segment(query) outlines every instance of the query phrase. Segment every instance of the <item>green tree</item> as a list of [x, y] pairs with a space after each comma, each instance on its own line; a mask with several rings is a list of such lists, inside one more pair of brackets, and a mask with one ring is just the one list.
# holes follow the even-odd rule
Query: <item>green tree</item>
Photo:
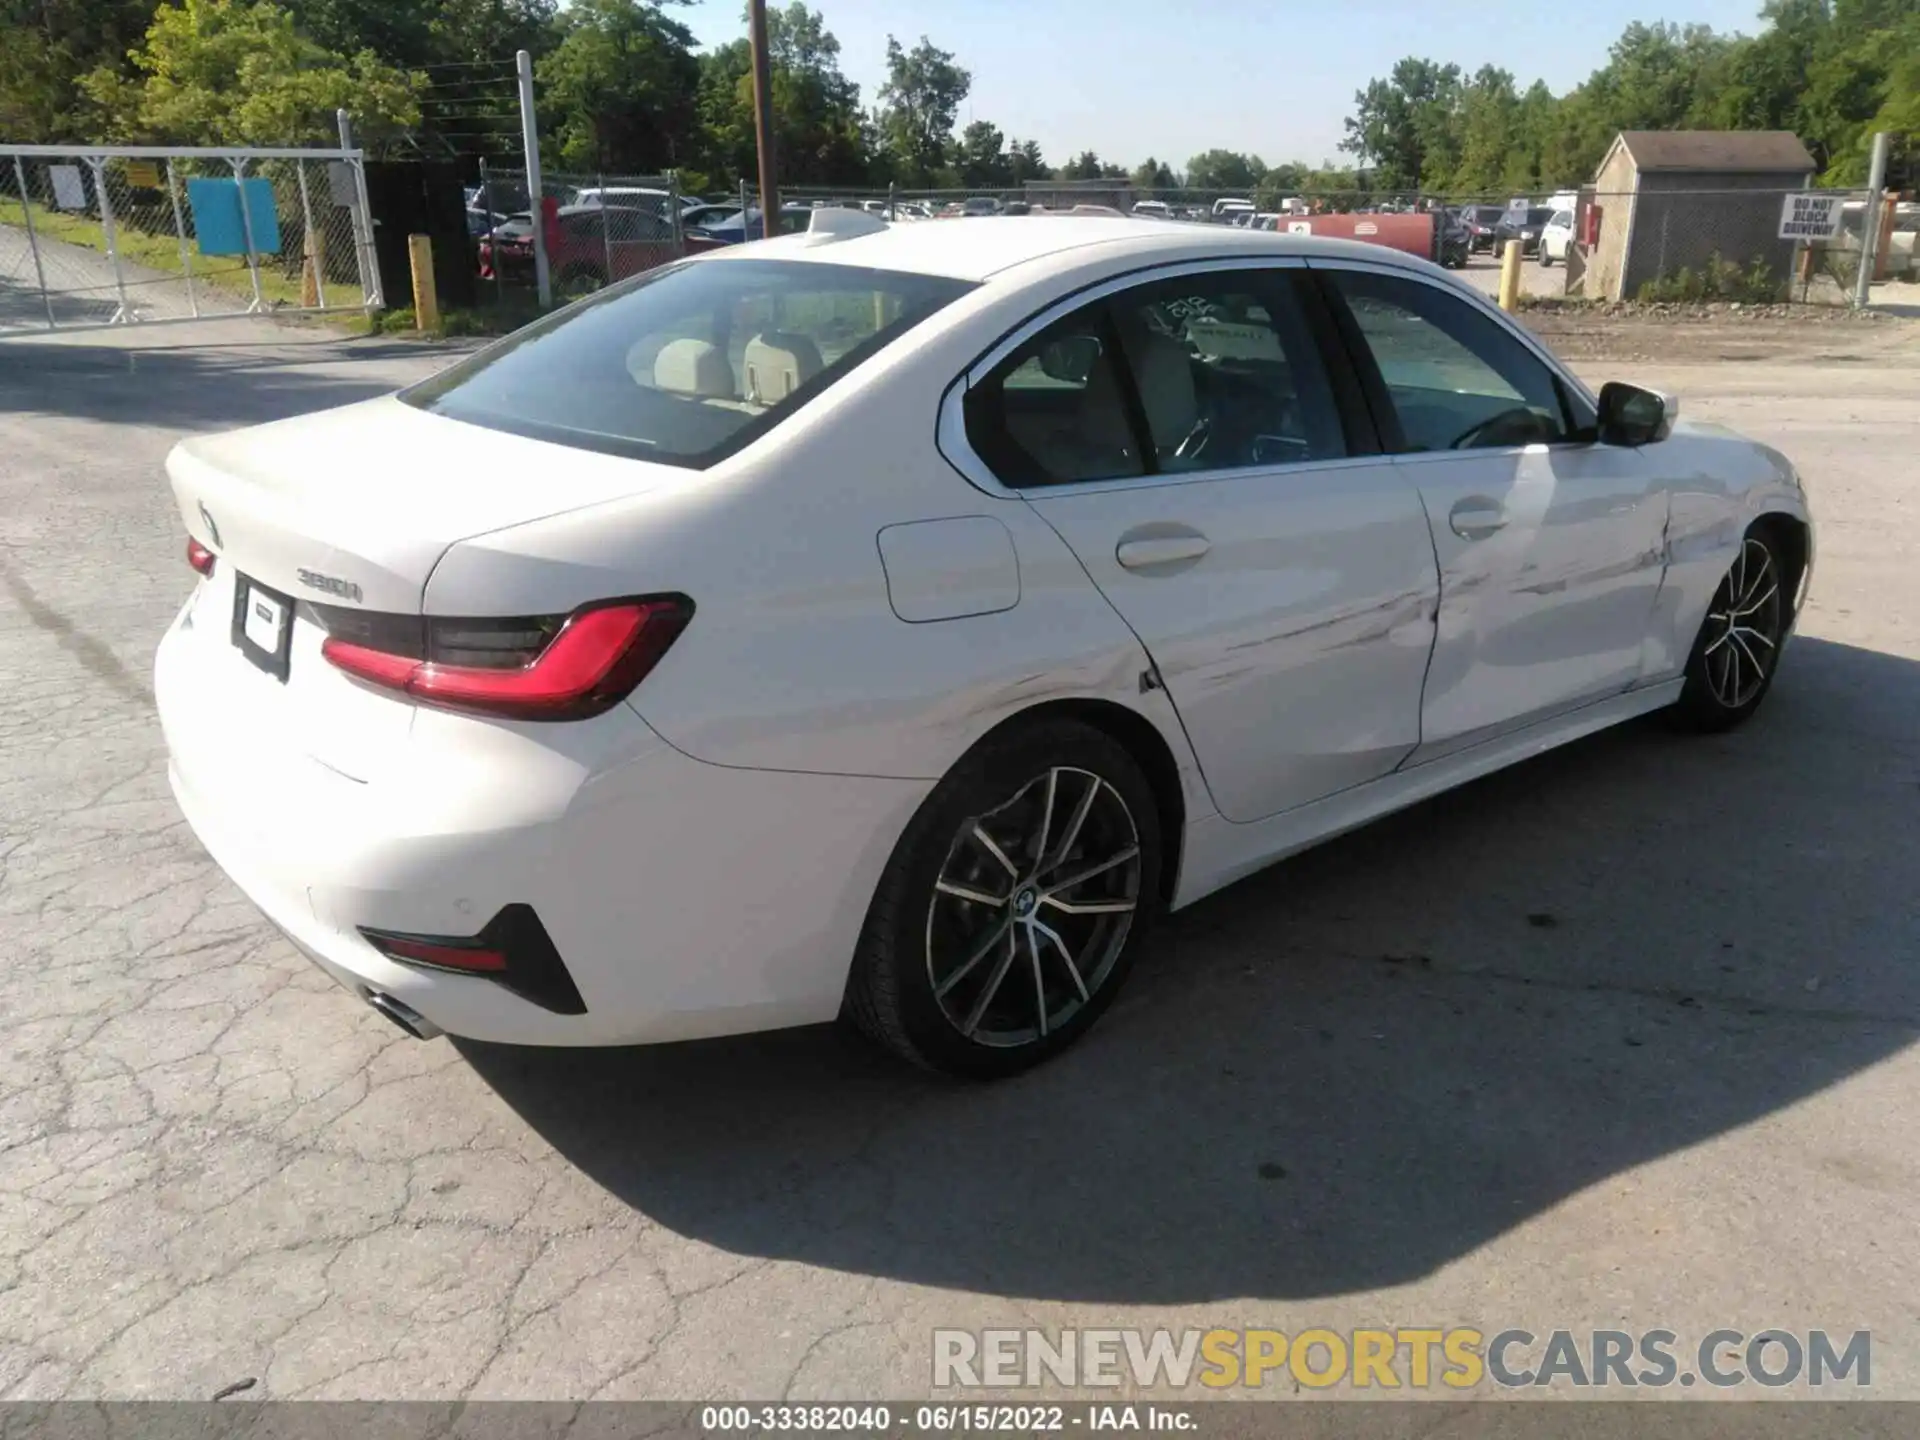
[[[783, 180], [802, 184], [847, 185], [866, 183], [870, 177], [869, 149], [860, 108], [858, 87], [840, 72], [840, 43], [826, 28], [820, 13], [797, 1], [768, 11], [769, 66], [778, 171]], [[758, 171], [749, 43], [745, 38], [718, 47], [700, 59], [698, 165], [717, 178], [751, 176]]]
[[1150, 157], [1132, 171], [1129, 180], [1132, 188], [1144, 198], [1161, 195], [1179, 188], [1179, 179], [1169, 165]]
[[1512, 156], [1523, 149], [1521, 104], [1511, 72], [1484, 65], [1462, 89], [1460, 100], [1459, 157], [1446, 188], [1462, 196], [1490, 196], [1508, 187]]
[[1376, 79], [1355, 95], [1355, 113], [1345, 123], [1347, 133], [1340, 146], [1372, 166], [1377, 184], [1387, 190], [1410, 191], [1424, 184], [1445, 185], [1459, 159], [1456, 125], [1461, 79], [1459, 66], [1411, 57], [1399, 61], [1387, 79]]
[[1267, 167], [1259, 157], [1220, 149], [1212, 149], [1191, 158], [1186, 167], [1186, 186], [1190, 189], [1205, 191], [1220, 190], [1250, 190], [1266, 175]]
[[159, 6], [141, 44], [131, 54], [132, 78], [103, 65], [84, 78], [81, 85], [109, 119], [115, 138], [146, 143], [292, 145], [325, 143], [336, 138], [335, 110], [349, 108], [362, 132], [373, 139], [416, 124], [422, 77], [386, 65], [366, 49], [345, 57], [300, 34], [290, 13], [267, 0], [181, 0]]
[[958, 112], [971, 87], [971, 74], [955, 63], [953, 54], [935, 47], [924, 35], [910, 52], [889, 34], [887, 49], [888, 78], [880, 91], [879, 125], [899, 175], [911, 183], [926, 184], [943, 166]]
[[1096, 180], [1102, 178], [1104, 168], [1097, 155], [1094, 151], [1088, 149], [1057, 171], [1056, 178], [1063, 180]]
[[989, 122], [982, 120], [969, 123], [962, 132], [956, 147], [954, 161], [962, 185], [972, 188], [1004, 187], [1014, 183], [1012, 159], [1006, 150], [1006, 138], [1000, 130]]
[[0, 103], [0, 134], [19, 143], [52, 143], [99, 138], [98, 113], [79, 80], [96, 69], [131, 77], [129, 53], [140, 41], [155, 14], [152, 0], [0, 0]]
[[1048, 178], [1050, 173], [1037, 142], [1029, 140], [1009, 143], [1009, 157], [1010, 179], [1016, 184]]
[[573, 0], [555, 19], [559, 42], [536, 66], [542, 118], [551, 134], [555, 169], [582, 171], [661, 171], [693, 158], [691, 143], [700, 79], [691, 33], [657, 6], [635, 0]]

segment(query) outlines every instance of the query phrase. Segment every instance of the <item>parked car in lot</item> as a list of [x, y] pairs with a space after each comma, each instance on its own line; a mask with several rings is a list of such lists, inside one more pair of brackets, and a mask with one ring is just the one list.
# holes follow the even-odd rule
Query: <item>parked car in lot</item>
[[1458, 212], [1461, 222], [1468, 232], [1470, 252], [1493, 252], [1496, 247], [1497, 228], [1506, 211], [1498, 205], [1470, 205], [1462, 207]]
[[570, 196], [569, 205], [577, 207], [606, 206], [649, 211], [664, 218], [670, 216], [676, 203], [683, 209], [699, 202], [693, 197], [676, 197], [669, 191], [651, 187], [609, 185], [576, 188]]
[[707, 227], [738, 215], [741, 211], [738, 203], [701, 202], [690, 206], [682, 212], [681, 221], [683, 230]]
[[466, 212], [467, 231], [470, 237], [479, 237], [487, 234], [498, 226], [506, 222], [510, 217], [503, 213], [487, 211], [484, 207], [468, 206]]
[[1503, 254], [1509, 240], [1521, 241], [1523, 255], [1532, 255], [1537, 251], [1541, 234], [1554, 212], [1544, 207], [1534, 207], [1524, 210], [1512, 210], [1504, 213], [1495, 228], [1495, 250]]
[[1572, 209], [1560, 209], [1553, 212], [1542, 229], [1538, 245], [1539, 260], [1543, 267], [1549, 267], [1557, 262], [1564, 262], [1572, 243], [1574, 219]]
[[[729, 214], [683, 230], [684, 244], [689, 253], [699, 253], [763, 238], [763, 218], [761, 210], [755, 206], [743, 214], [736, 206]], [[813, 212], [811, 207], [794, 201], [782, 205], [777, 229], [783, 235], [806, 230]]]
[[1007, 1075], [1072, 1045], [1113, 1001], [1152, 921], [1308, 845], [1628, 718], [1660, 710], [1692, 730], [1727, 730], [1763, 704], [1799, 613], [1815, 549], [1807, 496], [1785, 456], [1719, 428], [1676, 424], [1673, 399], [1617, 381], [1594, 391], [1477, 290], [1395, 250], [1280, 234], [1056, 217], [895, 227], [850, 211], [818, 211], [806, 233], [674, 264], [568, 306], [397, 395], [178, 444], [166, 464], [196, 579], [159, 645], [153, 684], [174, 793], [196, 835], [268, 918], [331, 977], [409, 1033], [539, 1045], [632, 1044], [848, 1018], [897, 1055], [967, 1076]]
[[[555, 292], [562, 295], [578, 295], [641, 273], [674, 258], [672, 225], [649, 209], [591, 205], [558, 208], [547, 235], [548, 272]], [[521, 213], [481, 238], [478, 245], [481, 276], [523, 281], [530, 279], [534, 268], [531, 214]]]

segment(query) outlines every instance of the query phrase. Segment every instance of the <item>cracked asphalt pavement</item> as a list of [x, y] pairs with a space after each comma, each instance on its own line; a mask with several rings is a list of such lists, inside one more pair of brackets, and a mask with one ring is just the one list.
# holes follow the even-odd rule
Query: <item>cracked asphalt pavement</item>
[[1823, 529], [1811, 607], [1773, 695], [1750, 728], [1701, 740], [1642, 723], [1547, 756], [1255, 877], [1166, 923], [1103, 1026], [1062, 1062], [997, 1088], [961, 1087], [897, 1068], [826, 1029], [640, 1051], [554, 1053], [409, 1040], [292, 953], [209, 862], [171, 803], [147, 671], [154, 646], [190, 585], [159, 464], [177, 436], [364, 398], [428, 371], [445, 356], [397, 343], [335, 340], [250, 323], [0, 343], [0, 1397], [204, 1398], [251, 1379], [245, 1398], [910, 1397], [930, 1389], [933, 1327], [1435, 1325], [1586, 1329], [1871, 1329], [1875, 1395], [1920, 1397], [1914, 1234], [1920, 1230], [1920, 1142], [1909, 1109], [1920, 1080], [1920, 846], [1920, 507], [1913, 464], [1920, 353], [1876, 330], [1869, 355], [1660, 371], [1695, 415], [1726, 421], [1786, 448], [1806, 473]]

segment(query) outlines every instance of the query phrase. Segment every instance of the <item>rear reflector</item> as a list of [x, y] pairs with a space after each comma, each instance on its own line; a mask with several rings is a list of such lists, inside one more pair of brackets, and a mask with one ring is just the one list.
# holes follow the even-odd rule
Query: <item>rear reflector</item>
[[376, 946], [391, 958], [444, 969], [480, 972], [500, 972], [507, 968], [507, 959], [501, 952], [471, 944], [429, 940], [395, 935], [372, 939]]
[[190, 536], [186, 542], [186, 558], [191, 568], [204, 577], [210, 577], [214, 572], [216, 561], [215, 553]]
[[466, 975], [489, 980], [556, 1014], [583, 1015], [588, 1008], [532, 906], [518, 903], [504, 906], [478, 934], [470, 937], [423, 935], [360, 927], [360, 935], [384, 956], [406, 966]]
[[604, 712], [625, 698], [661, 658], [692, 616], [692, 601], [677, 595], [596, 603], [559, 619], [446, 619], [432, 616], [425, 621], [424, 655], [377, 647], [333, 632], [322, 644], [323, 657], [346, 673], [372, 685], [404, 693], [424, 703], [526, 720], [581, 720]]

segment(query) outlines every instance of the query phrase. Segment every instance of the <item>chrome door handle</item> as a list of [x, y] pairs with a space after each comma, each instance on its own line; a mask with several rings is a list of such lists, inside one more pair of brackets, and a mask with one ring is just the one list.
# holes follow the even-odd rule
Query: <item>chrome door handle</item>
[[1201, 558], [1212, 548], [1208, 539], [1198, 533], [1122, 540], [1116, 548], [1116, 558], [1121, 567], [1136, 569]]
[[1468, 540], [1484, 539], [1499, 531], [1509, 522], [1503, 506], [1491, 500], [1479, 497], [1459, 501], [1451, 510], [1449, 516], [1450, 527], [1458, 537]]

